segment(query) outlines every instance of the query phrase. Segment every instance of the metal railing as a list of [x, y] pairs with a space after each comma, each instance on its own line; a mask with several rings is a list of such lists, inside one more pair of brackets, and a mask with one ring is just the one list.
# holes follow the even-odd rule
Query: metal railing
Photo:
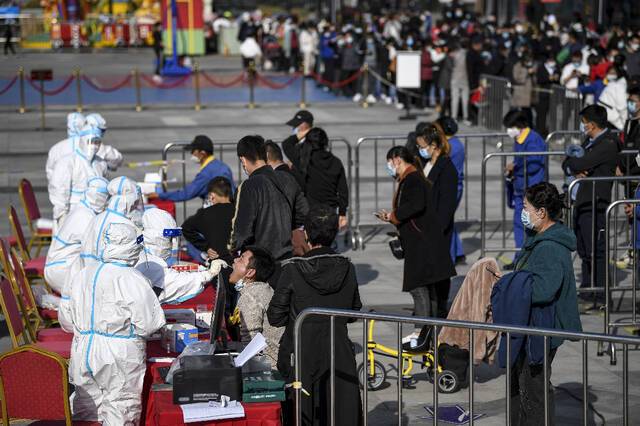
[[[331, 409], [330, 426], [335, 424], [335, 318], [363, 320], [363, 351], [362, 355], [363, 365], [367, 366], [369, 361], [367, 332], [368, 322], [372, 320], [397, 323], [397, 369], [398, 373], [397, 396], [398, 424], [402, 424], [403, 413], [402, 376], [403, 367], [402, 350], [402, 324], [420, 325], [432, 327], [433, 347], [438, 347], [437, 337], [442, 327], [464, 328], [469, 330], [469, 366], [468, 373], [469, 379], [468, 400], [469, 424], [474, 425], [474, 330], [486, 330], [502, 333], [507, 342], [511, 341], [511, 334], [520, 334], [543, 337], [544, 349], [543, 363], [544, 377], [550, 377], [549, 353], [551, 336], [568, 340], [581, 341], [582, 353], [582, 402], [583, 424], [588, 425], [589, 402], [588, 387], [588, 341], [594, 341], [600, 343], [618, 344], [623, 346], [622, 388], [623, 398], [623, 424], [629, 426], [629, 345], [636, 347], [640, 344], [640, 339], [635, 338], [580, 332], [568, 332], [551, 329], [511, 326], [472, 322], [376, 313], [368, 313], [337, 309], [311, 308], [302, 311], [296, 319], [294, 328], [295, 410], [296, 425], [302, 425], [301, 412], [301, 392], [303, 387], [301, 371], [305, 366], [301, 366], [301, 335], [303, 322], [309, 317], [316, 316], [329, 317], [330, 329], [330, 390], [329, 401]], [[438, 350], [433, 351], [434, 360], [433, 395], [433, 424], [436, 425], [438, 420]], [[505, 424], [509, 426], [511, 410], [510, 402], [511, 378], [511, 364], [507, 362], [505, 391], [506, 399]], [[363, 389], [363, 423], [367, 425], [368, 409], [368, 388], [365, 377]], [[550, 424], [549, 393], [549, 386], [545, 385], [544, 400], [545, 425]], [[506, 360], [511, 359], [511, 344], [506, 344]]]
[[[366, 180], [370, 180], [371, 176], [364, 176], [363, 170], [365, 166], [372, 166], [371, 172], [374, 181], [366, 183], [373, 186], [373, 201], [372, 212], [380, 209], [382, 195], [386, 204], [391, 202], [392, 194], [389, 190], [395, 191], [396, 183], [385, 174], [381, 178], [379, 163], [381, 159], [386, 161], [386, 151], [392, 147], [405, 144], [407, 140], [407, 135], [382, 135], [380, 136], [366, 136], [358, 139], [355, 149], [355, 178], [354, 182], [355, 202], [353, 206], [354, 214], [352, 242], [354, 249], [360, 248], [364, 249], [365, 243], [377, 233], [384, 224], [374, 223], [365, 223], [364, 216], [363, 188]], [[469, 151], [471, 139], [481, 139], [483, 158], [491, 145], [495, 149], [501, 149], [503, 143], [508, 136], [506, 133], [478, 133], [476, 134], [461, 134], [456, 136], [463, 144], [465, 153], [464, 168], [465, 179], [463, 185], [463, 197], [458, 208], [462, 208], [464, 221], [469, 221], [471, 216], [470, 212], [469, 193], [471, 176], [470, 171], [470, 160]], [[371, 163], [364, 164], [362, 159], [364, 146], [373, 148], [373, 159]], [[363, 235], [363, 227], [370, 227], [374, 229], [369, 234]]]
[[479, 112], [479, 125], [491, 130], [501, 130], [503, 127], [502, 122], [504, 117], [510, 108], [512, 86], [510, 80], [506, 78], [490, 75], [480, 75], [480, 84], [483, 91], [482, 99], [478, 106]]
[[[611, 334], [617, 328], [629, 326], [638, 327], [640, 323], [638, 319], [636, 303], [637, 299], [637, 274], [636, 270], [637, 262], [637, 255], [635, 253], [631, 274], [631, 287], [617, 287], [617, 267], [606, 268], [605, 279], [604, 334]], [[605, 263], [610, 264], [612, 248], [610, 243], [612, 234], [614, 239], [613, 246], [613, 261], [617, 259], [618, 246], [617, 217], [613, 215], [617, 208], [622, 205], [629, 205], [633, 206], [633, 211], [631, 225], [631, 249], [636, 253], [637, 223], [636, 207], [640, 205], [640, 199], [616, 200], [609, 205], [606, 211], [605, 232]], [[632, 290], [632, 315], [631, 320], [611, 322], [611, 308], [612, 306], [611, 293], [616, 292], [625, 292], [628, 290]], [[615, 345], [611, 344], [608, 349], [610, 357], [610, 364], [616, 365], [616, 350]], [[599, 344], [598, 355], [603, 355], [603, 350], [602, 345]], [[614, 220], [613, 233], [611, 224], [613, 216]], [[628, 250], [630, 247], [623, 247]]]

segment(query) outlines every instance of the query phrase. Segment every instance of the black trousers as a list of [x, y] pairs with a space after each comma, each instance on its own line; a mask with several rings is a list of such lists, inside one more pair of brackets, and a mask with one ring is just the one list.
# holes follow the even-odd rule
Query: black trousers
[[544, 364], [530, 365], [525, 349], [521, 351], [511, 371], [510, 397], [511, 403], [511, 410], [510, 417], [512, 426], [531, 426], [544, 425], [544, 394], [545, 386], [548, 386], [549, 406], [549, 425], [554, 426], [555, 408], [553, 390], [550, 382], [551, 370], [551, 364], [556, 352], [556, 348], [550, 351], [548, 359], [548, 377], [544, 378]]
[[[450, 279], [448, 279], [418, 287], [409, 291], [414, 300], [414, 316], [419, 317], [427, 317], [446, 318], [448, 314], [448, 299], [451, 281]], [[420, 328], [423, 326], [417, 323], [415, 328]]]
[[575, 229], [575, 233], [577, 240], [577, 250], [582, 262], [582, 274], [580, 288], [591, 287], [591, 271], [592, 263], [595, 262], [595, 287], [604, 287], [606, 269], [604, 227], [605, 229], [605, 212], [601, 209], [596, 209], [595, 222], [596, 227], [595, 254], [595, 259], [592, 259], [593, 236], [592, 231], [593, 216], [590, 208], [586, 207], [577, 211], [574, 217]]
[[548, 118], [548, 113], [550, 105], [550, 95], [542, 93], [539, 96], [538, 102], [536, 105], [536, 130], [544, 137], [546, 137], [549, 131], [547, 122]]

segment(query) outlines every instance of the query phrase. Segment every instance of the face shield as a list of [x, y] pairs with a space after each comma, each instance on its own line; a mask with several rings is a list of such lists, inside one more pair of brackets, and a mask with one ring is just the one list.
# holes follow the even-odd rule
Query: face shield
[[106, 228], [103, 234], [101, 252], [101, 261], [108, 263], [121, 263], [127, 266], [132, 266], [136, 264], [143, 247], [143, 237], [139, 235], [135, 227], [126, 223], [111, 223]]
[[101, 147], [102, 139], [100, 135], [100, 131], [96, 128], [87, 125], [80, 134], [80, 139], [76, 153], [88, 161], [92, 161], [95, 156]]
[[93, 177], [88, 180], [87, 185], [82, 203], [96, 214], [101, 213], [106, 208], [109, 198], [108, 185], [108, 181], [101, 177]]
[[71, 138], [79, 136], [86, 123], [85, 117], [81, 113], [76, 112], [68, 114], [67, 119], [67, 127], [68, 137]]

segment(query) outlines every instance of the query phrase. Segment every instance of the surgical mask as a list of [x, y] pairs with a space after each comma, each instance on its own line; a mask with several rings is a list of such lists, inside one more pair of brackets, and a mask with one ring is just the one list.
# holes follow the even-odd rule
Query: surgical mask
[[555, 69], [555, 62], [548, 62], [545, 64], [548, 69]]
[[613, 74], [609, 75], [606, 76], [608, 77], [606, 77], [609, 82], [615, 82], [617, 79], [617, 75]]
[[636, 51], [638, 51], [640, 48], [640, 44], [634, 43], [630, 44], [630, 46], [631, 50]]
[[638, 107], [635, 101], [628, 101], [627, 105], [628, 113], [631, 115], [635, 115], [638, 111]]
[[521, 213], [521, 221], [522, 223], [525, 227], [526, 228], [530, 230], [535, 230], [535, 226], [531, 219], [529, 212], [524, 209], [523, 209]]
[[200, 163], [200, 158], [195, 155], [192, 155], [190, 159], [191, 159], [192, 162], [196, 163]]
[[640, 168], [640, 153], [638, 154], [637, 154], [635, 158], [636, 163]]
[[392, 177], [396, 177], [397, 173], [396, 167], [392, 165], [394, 164], [390, 162], [387, 162], [386, 166], [388, 174]]
[[579, 127], [579, 129], [581, 133], [586, 135], [587, 133], [587, 131], [585, 123], [581, 121]]
[[239, 280], [238, 280], [234, 286], [235, 290], [238, 292], [242, 291], [246, 284], [245, 285], [244, 277]]
[[507, 133], [510, 138], [515, 138], [519, 136], [520, 135], [520, 131], [519, 129], [514, 127], [511, 127], [507, 129]]
[[430, 160], [432, 156], [428, 151], [427, 148], [420, 148], [419, 150], [419, 154], [422, 158], [426, 160]]
[[88, 157], [91, 159], [97, 154], [100, 148], [100, 144], [95, 144], [91, 143], [89, 144], [88, 144], [86, 149]]
[[292, 130], [292, 135], [297, 135], [298, 131], [298, 127], [294, 127]]
[[581, 66], [581, 61], [575, 61], [574, 60], [573, 65], [575, 68], [580, 68]]

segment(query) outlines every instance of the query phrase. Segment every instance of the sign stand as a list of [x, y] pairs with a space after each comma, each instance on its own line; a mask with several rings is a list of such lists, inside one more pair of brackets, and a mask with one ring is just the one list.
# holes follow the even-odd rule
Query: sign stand
[[[421, 52], [417, 51], [398, 51], [396, 59], [396, 87], [399, 89], [419, 89], [421, 86]], [[407, 98], [404, 103], [405, 115], [399, 117], [399, 120], [416, 120], [416, 115], [410, 113], [411, 101], [410, 97], [407, 94]]]
[[40, 82], [39, 88], [40, 96], [41, 127], [40, 128], [41, 131], [48, 130], [46, 129], [45, 114], [45, 100], [44, 85], [44, 81], [51, 81], [53, 78], [53, 73], [51, 69], [35, 69], [31, 71], [31, 80], [36, 80]]

